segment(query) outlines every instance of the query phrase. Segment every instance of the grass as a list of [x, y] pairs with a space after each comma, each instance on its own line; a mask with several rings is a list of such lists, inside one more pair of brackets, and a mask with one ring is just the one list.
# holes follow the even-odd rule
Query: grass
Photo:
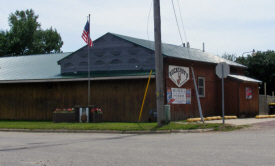
[[199, 123], [181, 123], [171, 122], [170, 124], [162, 126], [163, 127], [157, 127], [157, 123], [127, 123], [113, 122], [91, 123], [55, 123], [47, 121], [0, 121], [0, 129], [28, 129], [33, 130], [37, 129], [48, 130], [58, 130], [62, 129], [71, 130], [106, 130], [129, 131], [136, 131], [140, 130], [143, 131], [148, 130], [146, 131], [168, 130], [181, 130], [204, 129], [214, 129], [214, 131], [229, 131], [239, 129], [244, 127], [246, 126], [234, 126], [219, 124], [204, 124], [206, 125]]

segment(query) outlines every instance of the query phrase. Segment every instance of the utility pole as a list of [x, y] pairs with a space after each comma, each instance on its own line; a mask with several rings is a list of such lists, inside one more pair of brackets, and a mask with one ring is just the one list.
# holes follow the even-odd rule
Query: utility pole
[[155, 62], [156, 82], [156, 89], [157, 109], [157, 123], [159, 127], [165, 124], [164, 111], [164, 90], [163, 71], [163, 58], [161, 48], [161, 28], [160, 9], [160, 0], [154, 0], [154, 27], [155, 47]]

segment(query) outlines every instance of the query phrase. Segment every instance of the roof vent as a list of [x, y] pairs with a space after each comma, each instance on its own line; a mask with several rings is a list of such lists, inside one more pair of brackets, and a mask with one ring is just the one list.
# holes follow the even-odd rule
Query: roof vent
[[188, 41], [187, 44], [187, 48], [190, 48], [190, 45]]
[[185, 43], [182, 43], [183, 47], [185, 47]]

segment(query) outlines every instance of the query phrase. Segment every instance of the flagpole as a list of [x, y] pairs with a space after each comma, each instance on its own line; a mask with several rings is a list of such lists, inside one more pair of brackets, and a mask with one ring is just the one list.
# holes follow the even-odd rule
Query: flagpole
[[90, 38], [90, 13], [89, 15], [89, 25], [88, 40], [88, 46], [87, 44], [88, 50], [88, 105], [90, 105], [90, 60], [89, 53], [90, 41], [91, 43]]

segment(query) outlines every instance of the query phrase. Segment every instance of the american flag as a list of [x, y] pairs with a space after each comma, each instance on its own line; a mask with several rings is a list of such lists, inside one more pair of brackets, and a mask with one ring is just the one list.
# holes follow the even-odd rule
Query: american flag
[[90, 47], [93, 46], [93, 43], [90, 37], [90, 41], [89, 39], [90, 43], [88, 44], [89, 30], [89, 24], [88, 20], [84, 28], [82, 35], [83, 40], [87, 43]]

